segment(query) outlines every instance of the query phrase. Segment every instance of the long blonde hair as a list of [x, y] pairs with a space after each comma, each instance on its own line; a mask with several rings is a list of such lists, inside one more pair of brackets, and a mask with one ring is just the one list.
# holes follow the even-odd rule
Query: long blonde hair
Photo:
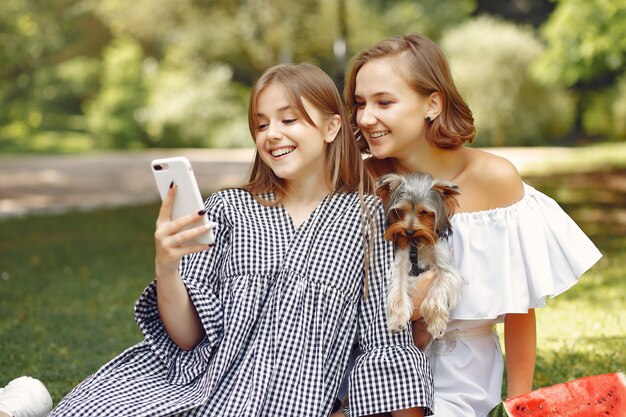
[[[376, 224], [373, 215], [364, 203], [364, 194], [375, 194], [374, 180], [365, 168], [360, 150], [355, 138], [339, 92], [332, 79], [322, 69], [310, 64], [303, 63], [299, 64], [280, 64], [267, 69], [253, 86], [249, 102], [248, 119], [250, 133], [255, 139], [257, 122], [257, 101], [260, 94], [270, 85], [280, 86], [284, 90], [290, 105], [311, 125], [316, 125], [304, 107], [302, 100], [304, 98], [313, 105], [325, 116], [340, 115], [341, 125], [334, 141], [328, 144], [326, 151], [327, 175], [326, 180], [332, 194], [347, 192], [358, 192], [361, 206], [361, 224], [364, 252], [365, 287], [367, 292], [369, 262], [372, 252], [372, 241], [375, 237]], [[287, 192], [283, 180], [277, 176], [256, 152], [248, 180], [243, 188], [248, 191], [262, 204], [271, 206], [280, 204], [285, 198]], [[272, 192], [276, 199], [269, 201], [260, 195]], [[367, 239], [366, 226], [369, 222], [370, 239]]]
[[[258, 79], [252, 89], [249, 103], [248, 116], [249, 128], [253, 139], [256, 135], [257, 117], [257, 98], [271, 84], [280, 86], [284, 90], [291, 105], [310, 125], [316, 125], [304, 108], [302, 98], [304, 98], [318, 109], [325, 116], [339, 115], [341, 119], [341, 126], [334, 141], [328, 144], [326, 152], [327, 174], [326, 181], [332, 193], [351, 192], [372, 193], [374, 189], [373, 180], [364, 168], [360, 151], [353, 135], [349, 120], [345, 113], [340, 94], [332, 80], [324, 71], [314, 65], [304, 63], [300, 64], [280, 64], [270, 68]], [[258, 199], [261, 194], [273, 192], [277, 199], [271, 204], [280, 204], [287, 194], [283, 180], [277, 177], [256, 152], [248, 180], [243, 187]]]

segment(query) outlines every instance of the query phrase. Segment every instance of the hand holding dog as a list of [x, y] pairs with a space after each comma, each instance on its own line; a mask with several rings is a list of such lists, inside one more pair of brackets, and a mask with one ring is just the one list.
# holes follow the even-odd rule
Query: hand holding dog
[[426, 270], [419, 275], [416, 280], [414, 284], [416, 291], [412, 292], [413, 310], [413, 314], [411, 317], [411, 321], [416, 321], [421, 319], [422, 317], [420, 308], [433, 281], [436, 277], [435, 273], [431, 270]]

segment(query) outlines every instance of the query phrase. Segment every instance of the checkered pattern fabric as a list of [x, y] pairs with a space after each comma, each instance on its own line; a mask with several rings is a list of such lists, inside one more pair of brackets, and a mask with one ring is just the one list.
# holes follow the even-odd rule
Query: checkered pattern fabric
[[[181, 275], [206, 331], [205, 339], [191, 351], [183, 351], [169, 339], [159, 318], [156, 302], [156, 287], [153, 282], [144, 292], [136, 304], [136, 319], [145, 337], [144, 341], [122, 353], [72, 390], [50, 416], [327, 416], [331, 411], [357, 330], [364, 354], [358, 359], [351, 378], [350, 401], [353, 416], [416, 406], [426, 407], [429, 413], [432, 403], [432, 379], [427, 359], [413, 345], [409, 331], [392, 335], [386, 332], [385, 303], [386, 276], [393, 250], [382, 238], [382, 226], [376, 229], [374, 259], [370, 267], [368, 296], [364, 299], [363, 246], [361, 232], [361, 209], [357, 194], [342, 194], [326, 198], [300, 227], [295, 228], [285, 208], [262, 206], [243, 190], [235, 189], [214, 193], [206, 204], [210, 219], [218, 223], [215, 248], [184, 258], [180, 267]], [[378, 220], [382, 225], [381, 205], [372, 197], [367, 203], [377, 208]]]

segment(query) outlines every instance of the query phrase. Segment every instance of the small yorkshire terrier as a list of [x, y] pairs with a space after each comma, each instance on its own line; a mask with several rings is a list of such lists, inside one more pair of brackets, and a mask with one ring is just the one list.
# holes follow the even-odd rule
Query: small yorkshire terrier
[[416, 291], [415, 281], [420, 277], [410, 276], [418, 268], [412, 267], [411, 248], [417, 253], [417, 259], [412, 260], [420, 270], [431, 270], [436, 274], [420, 309], [428, 332], [436, 339], [444, 334], [451, 310], [455, 307], [462, 291], [463, 280], [454, 265], [453, 258], [447, 239], [451, 232], [450, 219], [458, 205], [456, 196], [460, 194], [459, 187], [451, 182], [435, 179], [430, 175], [422, 173], [415, 173], [406, 175], [390, 174], [382, 176], [378, 183], [378, 190], [383, 202], [387, 224], [384, 238], [394, 242], [394, 259], [391, 280], [388, 290], [387, 301], [388, 329], [394, 332], [407, 327], [413, 312], [413, 304], [412, 299]]

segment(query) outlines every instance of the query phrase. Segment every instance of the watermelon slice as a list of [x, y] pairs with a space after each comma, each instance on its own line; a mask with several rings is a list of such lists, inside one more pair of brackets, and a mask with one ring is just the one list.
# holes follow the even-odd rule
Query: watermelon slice
[[587, 417], [604, 416], [622, 417], [626, 416], [626, 380], [623, 373], [612, 373], [585, 377], [564, 383], [538, 389], [531, 392], [505, 401], [497, 406], [489, 413], [488, 417]]

